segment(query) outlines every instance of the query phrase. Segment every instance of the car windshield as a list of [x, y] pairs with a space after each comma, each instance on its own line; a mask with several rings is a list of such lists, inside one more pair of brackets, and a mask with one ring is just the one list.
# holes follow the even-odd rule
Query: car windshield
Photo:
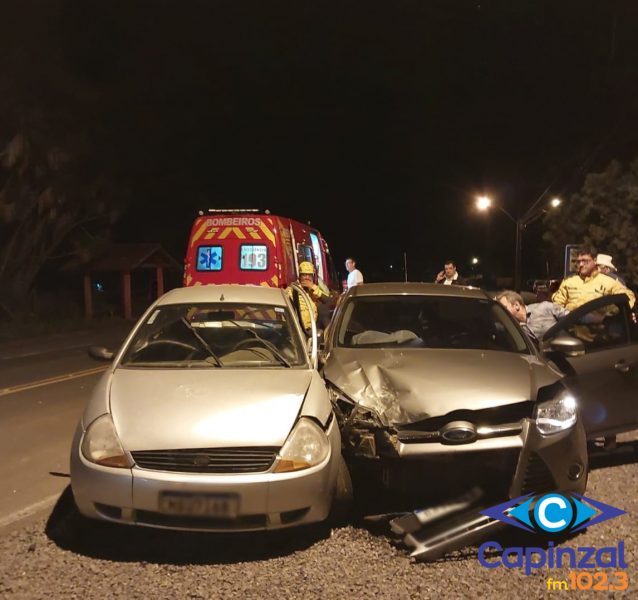
[[338, 324], [337, 346], [356, 348], [372, 347], [379, 348], [424, 348], [492, 350], [523, 353], [528, 353], [529, 349], [518, 327], [500, 305], [488, 299], [413, 295], [393, 295], [389, 296], [362, 296], [353, 298], [343, 307], [343, 316]]
[[287, 368], [306, 364], [304, 349], [287, 308], [268, 305], [250, 305], [235, 303], [208, 303], [204, 304], [179, 304], [158, 306], [141, 326], [128, 346], [121, 362], [122, 366], [137, 367], [188, 368], [239, 368], [246, 367]]

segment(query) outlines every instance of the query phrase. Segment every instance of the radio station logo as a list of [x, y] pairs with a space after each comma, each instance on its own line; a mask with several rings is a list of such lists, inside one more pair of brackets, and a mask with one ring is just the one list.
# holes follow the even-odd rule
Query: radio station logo
[[587, 497], [575, 494], [571, 495], [556, 493], [550, 493], [541, 495], [526, 495], [481, 511], [482, 514], [512, 526], [531, 532], [547, 534], [558, 534], [574, 532], [617, 517], [623, 515], [625, 511]]
[[[547, 493], [526, 495], [481, 511], [483, 515], [526, 531], [552, 537], [574, 533], [586, 528], [623, 515], [626, 511], [578, 494]], [[490, 569], [502, 567], [507, 569], [520, 568], [528, 575], [541, 568], [602, 569], [627, 569], [624, 541], [619, 541], [617, 545], [597, 548], [588, 546], [574, 548], [557, 546], [555, 541], [551, 540], [544, 547], [528, 546], [516, 546], [504, 548], [496, 541], [486, 541], [479, 547], [478, 560], [483, 567]], [[619, 571], [614, 574], [622, 580], [619, 585], [629, 584], [625, 571]], [[572, 572], [578, 584], [588, 573]], [[627, 587], [606, 587], [616, 591]], [[560, 585], [569, 585], [569, 581], [558, 581]]]

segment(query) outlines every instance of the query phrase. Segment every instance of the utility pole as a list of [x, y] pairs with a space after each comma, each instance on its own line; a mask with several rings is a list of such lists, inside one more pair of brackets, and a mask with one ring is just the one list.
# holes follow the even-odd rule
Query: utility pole
[[[494, 205], [515, 224], [516, 229], [515, 252], [514, 277], [514, 289], [519, 292], [521, 288], [522, 268], [522, 234], [527, 225], [535, 221], [548, 211], [541, 203], [545, 196], [543, 193], [520, 217], [516, 218], [500, 205]], [[486, 196], [477, 197], [476, 207], [483, 212], [493, 206], [492, 200]], [[549, 207], [556, 209], [561, 203], [560, 198], [553, 198], [549, 203]]]
[[522, 266], [522, 234], [524, 225], [521, 219], [516, 219], [516, 224], [515, 257], [514, 280], [514, 290], [518, 292], [521, 290]]

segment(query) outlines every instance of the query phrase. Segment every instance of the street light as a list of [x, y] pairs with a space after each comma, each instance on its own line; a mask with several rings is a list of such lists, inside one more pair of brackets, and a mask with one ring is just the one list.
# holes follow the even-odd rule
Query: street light
[[492, 203], [491, 199], [489, 197], [485, 196], [481, 196], [477, 198], [477, 208], [480, 210], [484, 211], [491, 207]]
[[476, 257], [472, 257], [471, 262], [472, 265], [477, 265], [479, 263], [479, 259]]
[[[519, 292], [520, 288], [522, 249], [522, 232], [526, 227], [547, 212], [546, 208], [540, 205], [543, 195], [533, 204], [532, 204], [522, 216], [517, 219], [499, 204], [494, 204], [488, 196], [483, 195], [476, 198], [476, 205], [477, 209], [484, 212], [493, 206], [495, 206], [511, 220], [516, 225], [515, 257], [514, 280], [514, 287]], [[561, 198], [555, 197], [548, 204], [549, 207], [554, 209], [561, 205]]]

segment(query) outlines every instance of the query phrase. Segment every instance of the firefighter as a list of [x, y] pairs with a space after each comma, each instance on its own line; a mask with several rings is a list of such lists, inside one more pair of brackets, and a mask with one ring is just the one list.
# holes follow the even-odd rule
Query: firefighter
[[329, 298], [329, 294], [319, 285], [315, 284], [314, 278], [315, 274], [314, 265], [308, 261], [304, 261], [299, 264], [299, 282], [313, 302], [308, 306], [303, 296], [292, 286], [287, 288], [286, 292], [289, 297], [298, 316], [301, 324], [306, 333], [310, 332], [312, 328], [312, 318], [316, 322], [318, 313], [317, 302], [323, 302]]

